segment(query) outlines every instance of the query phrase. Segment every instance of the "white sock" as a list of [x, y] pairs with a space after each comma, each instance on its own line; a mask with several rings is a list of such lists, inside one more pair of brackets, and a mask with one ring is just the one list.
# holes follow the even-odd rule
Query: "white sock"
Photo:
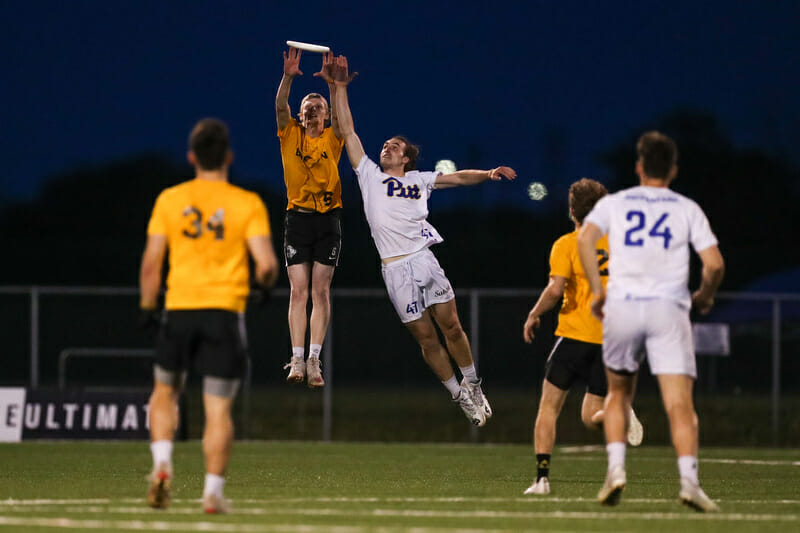
[[225, 482], [225, 478], [221, 476], [213, 474], [206, 474], [205, 479], [205, 484], [203, 492], [203, 496], [212, 494], [216, 495], [220, 497], [223, 495], [223, 489]]
[[464, 367], [459, 367], [460, 370], [464, 378], [470, 383], [476, 383], [479, 381], [474, 364]]
[[169, 440], [160, 440], [158, 441], [151, 442], [150, 447], [153, 459], [154, 468], [160, 464], [166, 464], [170, 466], [172, 465], [173, 442]]
[[305, 351], [304, 347], [293, 347], [292, 350], [292, 357], [298, 358], [303, 360], [305, 355]]
[[321, 344], [310, 344], [309, 349], [309, 358], [319, 358], [322, 346]]
[[625, 462], [626, 446], [625, 442], [613, 442], [607, 444], [606, 448], [608, 456], [608, 470], [609, 472], [616, 467], [625, 468]]
[[678, 457], [678, 465], [680, 477], [689, 479], [698, 484], [698, 462], [696, 457], [688, 455]]
[[450, 391], [452, 398], [456, 398], [460, 392], [461, 388], [455, 376], [455, 375], [446, 381], [442, 382], [445, 387]]

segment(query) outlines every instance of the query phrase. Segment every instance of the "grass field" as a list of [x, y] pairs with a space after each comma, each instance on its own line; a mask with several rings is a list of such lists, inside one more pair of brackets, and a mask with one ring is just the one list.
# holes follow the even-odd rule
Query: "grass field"
[[145, 478], [151, 466], [146, 443], [98, 442], [40, 442], [0, 445], [0, 531], [157, 531], [288, 532], [433, 531], [692, 532], [800, 531], [800, 463], [795, 450], [723, 448], [701, 450], [701, 479], [708, 494], [720, 504], [723, 513], [711, 515], [698, 514], [677, 503], [676, 465], [670, 448], [648, 446], [628, 451], [628, 484], [619, 507], [603, 508], [594, 499], [605, 473], [605, 454], [600, 447], [556, 448], [551, 475], [552, 495], [543, 497], [523, 496], [536, 467], [530, 447], [517, 445], [380, 444], [273, 442], [236, 442], [225, 494], [233, 500], [234, 513], [216, 516], [202, 514], [199, 501], [204, 476], [199, 442], [176, 444], [172, 508], [163, 512], [144, 506]]

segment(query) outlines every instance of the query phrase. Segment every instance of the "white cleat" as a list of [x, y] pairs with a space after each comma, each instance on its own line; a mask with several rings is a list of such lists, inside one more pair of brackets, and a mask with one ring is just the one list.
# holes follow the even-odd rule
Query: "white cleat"
[[473, 425], [480, 427], [484, 425], [486, 421], [485, 415], [482, 409], [479, 409], [472, 400], [469, 391], [463, 387], [461, 387], [459, 393], [452, 401], [456, 402]]
[[618, 504], [621, 498], [621, 494], [625, 487], [626, 483], [626, 474], [624, 468], [618, 466], [608, 472], [603, 486], [598, 494], [598, 500], [602, 505], [614, 506]]
[[484, 394], [481, 388], [482, 380], [480, 380], [476, 383], [470, 383], [464, 377], [460, 384], [462, 388], [468, 391], [473, 402], [477, 407], [483, 411], [485, 420], [491, 418], [493, 413], [491, 407]]
[[549, 481], [547, 477], [542, 477], [536, 481], [529, 487], [524, 491], [524, 494], [527, 495], [531, 494], [544, 495], [550, 494], [550, 488]]
[[320, 360], [318, 357], [309, 357], [306, 364], [307, 383], [309, 388], [319, 388], [324, 387], [325, 383], [321, 373]]
[[643, 427], [632, 408], [629, 412], [629, 426], [627, 436], [627, 440], [628, 444], [635, 447], [641, 445], [643, 438]]
[[221, 496], [214, 494], [205, 494], [202, 499], [202, 505], [206, 514], [225, 514], [231, 512], [231, 507], [230, 502]]
[[292, 356], [290, 362], [283, 366], [284, 369], [290, 368], [290, 371], [286, 379], [287, 383], [300, 383], [305, 380], [306, 364], [303, 358]]
[[679, 494], [680, 501], [685, 505], [699, 512], [719, 512], [720, 508], [710, 499], [700, 487], [699, 484], [687, 478], [681, 478], [680, 481], [681, 488]]

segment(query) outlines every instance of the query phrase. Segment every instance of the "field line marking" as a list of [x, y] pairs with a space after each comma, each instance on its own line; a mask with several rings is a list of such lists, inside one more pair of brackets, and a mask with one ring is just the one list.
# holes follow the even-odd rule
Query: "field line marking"
[[[713, 513], [707, 514], [684, 512], [636, 512], [600, 511], [505, 511], [483, 510], [460, 511], [450, 510], [428, 510], [388, 509], [348, 510], [332, 508], [300, 509], [268, 509], [238, 508], [234, 507], [233, 513], [238, 515], [261, 516], [265, 515], [300, 516], [377, 517], [451, 518], [458, 519], [478, 518], [501, 519], [538, 519], [543, 518], [584, 520], [607, 519], [630, 520], [699, 520], [722, 521], [774, 522], [800, 522], [800, 514]], [[81, 507], [77, 508], [62, 508], [61, 512], [90, 514], [97, 513], [138, 514], [152, 512], [143, 507]], [[171, 508], [168, 514], [181, 515], [198, 514], [200, 509], [188, 508]]]
[[[250, 498], [232, 498], [233, 502], [239, 504], [252, 504], [319, 503], [529, 503], [533, 504], [546, 503], [575, 503], [596, 502], [594, 497], [526, 496], [528, 497], [293, 497], [283, 497], [254, 499]], [[65, 505], [109, 505], [122, 503], [143, 504], [145, 498], [131, 498], [109, 499], [16, 499], [0, 500], [0, 509], [7, 508], [30, 506]], [[800, 505], [800, 499], [714, 499], [725, 504], [771, 504]], [[677, 501], [677, 498], [624, 498], [627, 503], [672, 503]], [[202, 501], [198, 499], [172, 499], [174, 504], [198, 504]]]

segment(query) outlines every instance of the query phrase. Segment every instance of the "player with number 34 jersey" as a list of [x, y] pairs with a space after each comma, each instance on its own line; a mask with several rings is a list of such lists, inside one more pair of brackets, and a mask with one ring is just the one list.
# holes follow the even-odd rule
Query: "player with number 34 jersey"
[[148, 226], [148, 235], [165, 235], [169, 243], [170, 268], [168, 276], [165, 306], [167, 310], [212, 308], [240, 312], [244, 312], [249, 291], [249, 276], [247, 239], [258, 236], [271, 236], [271, 231], [265, 205], [257, 195], [226, 182], [194, 179], [164, 190], [158, 197]]

